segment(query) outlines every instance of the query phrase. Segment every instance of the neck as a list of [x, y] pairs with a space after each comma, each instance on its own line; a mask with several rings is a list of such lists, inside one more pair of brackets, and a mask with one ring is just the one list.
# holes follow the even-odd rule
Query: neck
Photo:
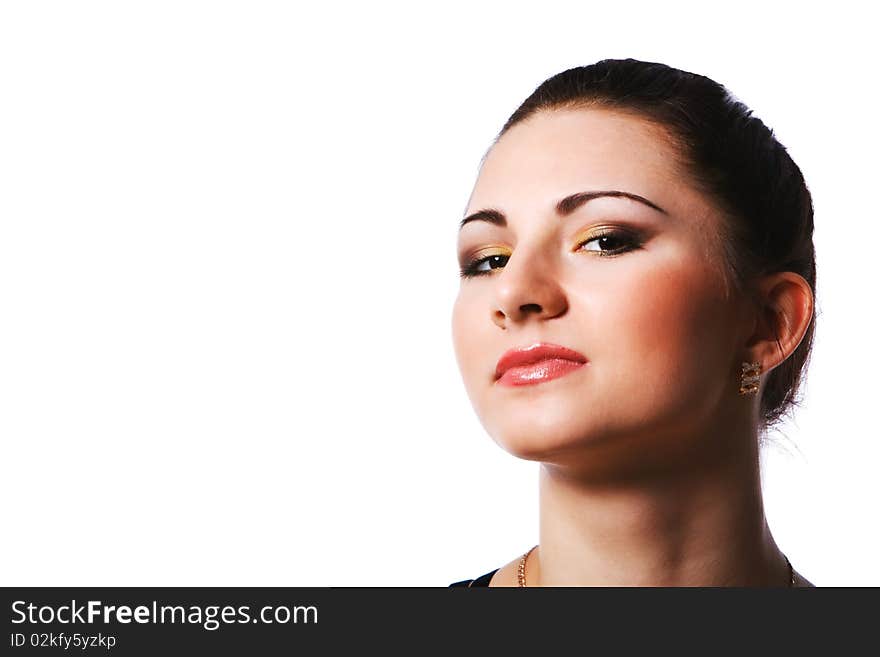
[[671, 461], [638, 476], [598, 476], [587, 468], [543, 462], [540, 469], [540, 544], [528, 560], [528, 585], [555, 586], [785, 586], [788, 582], [788, 565], [773, 539], [765, 518], [761, 493], [757, 440], [741, 427], [732, 426], [726, 431], [703, 440], [687, 441], [691, 445], [713, 445], [712, 450], [701, 447], [676, 463]]

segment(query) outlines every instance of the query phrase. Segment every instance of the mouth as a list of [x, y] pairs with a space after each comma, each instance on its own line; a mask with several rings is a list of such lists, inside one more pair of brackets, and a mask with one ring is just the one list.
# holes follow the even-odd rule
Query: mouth
[[559, 345], [544, 343], [537, 343], [526, 347], [509, 350], [498, 361], [495, 373], [495, 382], [500, 385], [512, 386], [533, 385], [562, 377], [584, 366], [588, 361], [583, 354]]

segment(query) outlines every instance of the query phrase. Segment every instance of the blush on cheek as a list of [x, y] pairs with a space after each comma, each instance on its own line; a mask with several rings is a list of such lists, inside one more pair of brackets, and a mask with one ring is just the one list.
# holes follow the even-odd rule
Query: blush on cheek
[[619, 347], [627, 347], [635, 354], [658, 365], [664, 364], [674, 370], [684, 366], [677, 361], [705, 362], [707, 356], [713, 361], [717, 351], [722, 349], [729, 322], [729, 307], [723, 295], [723, 286], [716, 272], [711, 272], [701, 263], [681, 263], [675, 267], [654, 272], [628, 295], [622, 295], [623, 302], [616, 304], [616, 310], [609, 314], [610, 324], [604, 327], [606, 332], [614, 341], [623, 340]]

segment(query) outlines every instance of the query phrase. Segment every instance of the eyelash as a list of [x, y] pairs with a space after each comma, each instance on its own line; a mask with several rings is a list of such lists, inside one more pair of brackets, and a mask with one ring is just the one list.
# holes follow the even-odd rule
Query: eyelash
[[[606, 252], [598, 251], [599, 257], [616, 257], [625, 253], [639, 249], [641, 245], [638, 239], [626, 232], [618, 231], [607, 231], [591, 237], [578, 245], [578, 249], [595, 240], [606, 238], [613, 238], [617, 241], [621, 241], [625, 246]], [[510, 257], [500, 254], [495, 254], [467, 262], [460, 270], [460, 276], [463, 278], [472, 278], [491, 274], [494, 270], [490, 268], [489, 270], [477, 270], [478, 266], [492, 258], [504, 257], [508, 258]]]

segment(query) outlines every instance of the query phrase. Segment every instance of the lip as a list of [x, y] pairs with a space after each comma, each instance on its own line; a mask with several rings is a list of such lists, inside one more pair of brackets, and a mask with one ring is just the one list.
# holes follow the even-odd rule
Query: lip
[[504, 353], [496, 364], [495, 382], [505, 385], [529, 385], [557, 378], [583, 366], [588, 361], [583, 354], [560, 345], [539, 342], [523, 348], [514, 348]]

